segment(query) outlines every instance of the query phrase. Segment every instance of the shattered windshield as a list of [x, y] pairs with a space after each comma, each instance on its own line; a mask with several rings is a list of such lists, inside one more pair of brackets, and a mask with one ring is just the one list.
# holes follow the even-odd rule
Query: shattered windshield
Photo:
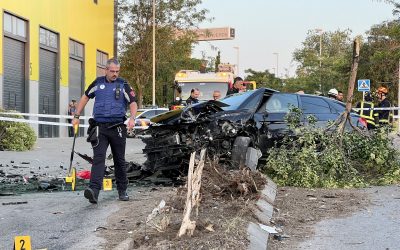
[[231, 95], [220, 100], [218, 100], [222, 102], [229, 105], [228, 107], [223, 107], [224, 110], [236, 110], [242, 103], [246, 101], [248, 97], [254, 93], [254, 91], [247, 91], [249, 92], [236, 93], [238, 94]]
[[186, 100], [190, 95], [192, 89], [197, 88], [200, 90], [200, 95], [198, 99], [201, 100], [213, 100], [213, 92], [218, 89], [221, 93], [221, 97], [225, 97], [228, 89], [228, 83], [218, 82], [179, 82], [178, 85], [181, 89], [182, 90], [181, 95], [182, 100]]

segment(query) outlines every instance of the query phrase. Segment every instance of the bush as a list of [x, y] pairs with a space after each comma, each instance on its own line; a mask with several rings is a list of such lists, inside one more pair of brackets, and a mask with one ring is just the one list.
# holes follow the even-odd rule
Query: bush
[[[6, 150], [23, 151], [32, 149], [35, 143], [37, 138], [33, 129], [27, 123], [0, 121], [0, 149]], [[16, 115], [1, 115], [3, 116], [15, 118], [23, 118], [22, 116]], [[0, 109], [0, 112], [4, 112], [4, 111]]]
[[[262, 171], [270, 176], [279, 185], [286, 186], [309, 187], [358, 187], [370, 185], [379, 185], [396, 183], [400, 181], [399, 155], [397, 151], [392, 147], [391, 142], [385, 129], [379, 129], [375, 131], [371, 131], [367, 134], [362, 134], [356, 131], [345, 132], [342, 138], [335, 131], [324, 131], [323, 129], [312, 126], [306, 127], [300, 127], [298, 123], [299, 119], [292, 119], [299, 116], [299, 110], [294, 110], [288, 116], [289, 126], [292, 131], [295, 131], [296, 136], [288, 135], [280, 143], [269, 149], [268, 154], [267, 162]], [[316, 118], [310, 117], [308, 122], [313, 124]], [[340, 139], [342, 139], [342, 144], [340, 144]]]

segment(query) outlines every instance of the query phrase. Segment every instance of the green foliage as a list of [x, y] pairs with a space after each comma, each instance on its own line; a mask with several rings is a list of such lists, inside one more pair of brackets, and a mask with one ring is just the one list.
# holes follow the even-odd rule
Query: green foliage
[[292, 117], [297, 117], [301, 114], [298, 110], [288, 114], [291, 129], [296, 131], [296, 136], [286, 136], [282, 143], [276, 144], [274, 148], [269, 149], [267, 163], [262, 171], [274, 179], [278, 185], [286, 186], [311, 187], [358, 187], [370, 185], [376, 185], [396, 183], [400, 181], [399, 153], [392, 147], [387, 134], [384, 129], [373, 131], [367, 136], [354, 131], [344, 133], [342, 146], [339, 142], [339, 136], [333, 131], [327, 132], [320, 128], [315, 128], [315, 118], [309, 117], [309, 127], [299, 127], [299, 119]]
[[[398, 64], [400, 57], [400, 50], [398, 49], [400, 44], [400, 24], [398, 20], [394, 21], [388, 21], [372, 26], [371, 28], [367, 33], [368, 38], [361, 48], [360, 55], [359, 75], [366, 79], [371, 79], [371, 86], [373, 90], [383, 85], [389, 88], [389, 98], [393, 105], [393, 100], [397, 100]], [[360, 94], [358, 98], [362, 98]]]
[[[10, 122], [4, 121], [0, 121], [0, 148], [5, 150], [24, 151], [32, 149], [36, 141], [36, 137], [35, 133], [31, 127], [26, 123]], [[14, 115], [3, 115], [7, 117], [18, 118], [23, 118], [22, 116]], [[0, 112], [3, 112], [0, 108]]]
[[325, 93], [332, 88], [336, 88], [343, 91], [347, 90], [347, 85], [351, 63], [352, 47], [351, 36], [350, 38], [351, 30], [339, 30], [332, 32], [329, 31], [319, 32], [315, 30], [310, 30], [301, 48], [294, 50], [293, 58], [299, 65], [296, 70], [297, 78], [288, 81], [288, 87], [293, 91], [301, 89], [308, 93], [313, 93], [317, 90], [321, 91]]
[[215, 57], [214, 68], [214, 72], [217, 72], [218, 70], [218, 65], [221, 64], [221, 55], [219, 50], [217, 53], [216, 59]]
[[[195, 39], [190, 30], [206, 19], [207, 10], [198, 8], [202, 1], [200, 0], [178, 0], [166, 1], [156, 0], [155, 32], [156, 48], [156, 102], [159, 104], [163, 103], [163, 85], [172, 86], [175, 74], [181, 69], [200, 69], [201, 60], [196, 59], [191, 59], [190, 56]], [[144, 103], [151, 103], [152, 97], [152, 61], [153, 45], [152, 40], [153, 36], [152, 23], [152, 5], [151, 1], [143, 0], [134, 1], [126, 0], [119, 0], [119, 29], [122, 35], [120, 42], [120, 57], [122, 65], [121, 76], [125, 78], [137, 92], [139, 107]], [[169, 100], [172, 100], [172, 91], [169, 91]]]
[[257, 85], [257, 88], [263, 87], [270, 88], [278, 90], [283, 90], [284, 84], [283, 86], [282, 80], [276, 77], [275, 74], [271, 74], [268, 70], [261, 72], [262, 71], [257, 71], [250, 69], [248, 69], [244, 72], [250, 74], [246, 77], [245, 81], [256, 81]]

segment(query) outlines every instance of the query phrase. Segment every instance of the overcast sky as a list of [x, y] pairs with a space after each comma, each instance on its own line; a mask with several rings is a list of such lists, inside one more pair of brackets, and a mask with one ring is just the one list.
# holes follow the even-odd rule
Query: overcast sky
[[212, 23], [203, 23], [199, 28], [228, 27], [235, 28], [237, 38], [233, 40], [202, 42], [195, 46], [193, 56], [201, 59], [201, 51], [205, 52], [207, 56], [215, 57], [217, 53], [212, 47], [221, 49], [221, 62], [237, 64], [237, 50], [232, 47], [239, 46], [239, 59], [240, 75], [244, 77], [244, 70], [250, 68], [259, 71], [270, 70], [272, 73], [277, 63], [277, 56], [273, 54], [278, 52], [278, 67], [280, 76], [288, 71], [290, 75], [294, 74], [296, 66], [292, 61], [293, 50], [300, 47], [306, 36], [308, 30], [319, 28], [328, 31], [350, 28], [353, 32], [353, 36], [365, 33], [371, 26], [393, 18], [391, 5], [374, 0], [252, 0], [203, 0], [202, 7], [209, 10], [209, 16], [215, 18]]

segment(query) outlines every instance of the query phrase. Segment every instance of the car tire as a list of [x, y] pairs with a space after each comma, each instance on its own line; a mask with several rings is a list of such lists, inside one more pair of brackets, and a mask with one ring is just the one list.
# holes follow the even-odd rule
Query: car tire
[[239, 168], [245, 165], [246, 160], [246, 156], [247, 150], [251, 143], [251, 138], [242, 136], [238, 136], [235, 140], [232, 149], [231, 159], [232, 161], [232, 166], [235, 168]]

